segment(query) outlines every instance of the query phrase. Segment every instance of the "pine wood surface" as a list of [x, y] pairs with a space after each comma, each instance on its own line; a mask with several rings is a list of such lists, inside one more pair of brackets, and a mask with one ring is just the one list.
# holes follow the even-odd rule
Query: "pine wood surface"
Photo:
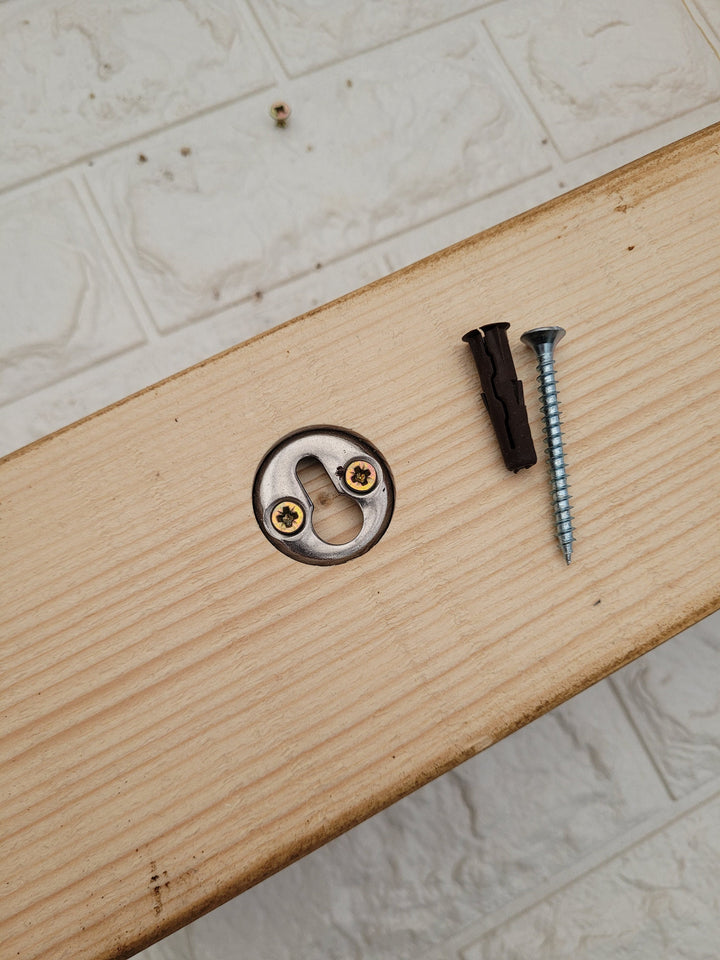
[[[124, 957], [280, 868], [495, 741], [720, 606], [720, 282], [720, 128], [715, 127], [240, 346], [11, 456], [0, 464], [0, 823], [0, 940], [3, 957], [52, 960]], [[369, 554], [341, 566], [313, 568], [277, 552], [259, 531], [250, 502], [254, 469], [281, 436], [314, 423], [347, 427], [377, 444], [393, 470], [398, 501], [389, 530]], [[470, 351], [460, 338], [473, 325], [506, 319], [537, 442], [540, 432], [533, 357], [518, 338], [530, 326], [559, 323], [568, 329], [556, 357], [578, 534], [573, 564], [567, 568], [552, 536], [546, 475], [542, 465], [514, 476], [505, 470], [483, 407]]]

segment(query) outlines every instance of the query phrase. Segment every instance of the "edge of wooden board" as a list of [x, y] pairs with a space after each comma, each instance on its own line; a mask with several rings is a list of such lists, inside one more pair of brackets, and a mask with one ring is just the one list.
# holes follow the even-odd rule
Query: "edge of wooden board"
[[[228, 355], [245, 348], [258, 341], [294, 326], [330, 308], [367, 295], [367, 292], [389, 284], [396, 284], [433, 264], [438, 263], [462, 249], [467, 249], [492, 237], [531, 223], [548, 212], [560, 207], [573, 205], [592, 194], [625, 183], [631, 183], [637, 176], [661, 165], [667, 167], [681, 161], [687, 153], [701, 147], [705, 141], [715, 142], [720, 135], [720, 121], [684, 138], [627, 163], [571, 190], [429, 255], [407, 266], [290, 319], [265, 330], [147, 386], [0, 457], [0, 466], [39, 447], [68, 432], [152, 392], [165, 385], [216, 362]], [[673, 182], [669, 168], [666, 183]]]
[[[647, 189], [670, 185], [677, 180], [677, 164], [703, 152], [719, 152], [720, 123], [629, 164], [549, 202], [435, 254], [400, 271], [213, 356], [0, 459], [0, 472], [5, 464], [45, 449], [54, 438], [65, 435], [100, 417], [112, 417], [113, 411], [155, 392], [165, 384], [177, 381], [265, 338], [272, 337], [339, 304], [356, 302], [385, 286], [402, 285], [445, 260], [508, 231], [519, 231], [559, 208], [582, 213], [583, 201], [599, 192], [614, 195], [629, 193], [637, 186], [638, 197], [618, 197], [618, 207], [638, 201]], [[288, 840], [257, 866], [221, 883], [205, 895], [157, 919], [152, 928], [146, 927], [133, 942], [126, 938], [120, 946], [109, 944], [101, 956], [121, 960], [210, 910], [325, 843], [483, 749], [487, 742], [456, 742], [433, 755], [428, 753], [411, 773], [384, 778], [370, 799], [362, 798], [312, 823], [303, 834]], [[611, 650], [595, 671], [581, 670], [577, 664], [555, 682], [552, 695], [534, 703], [533, 708], [509, 717], [501, 716], [493, 727], [491, 743], [501, 739], [720, 607], [720, 586], [709, 583], [703, 603], [654, 623], [647, 621], [633, 636], [633, 649], [621, 648], [614, 656]]]

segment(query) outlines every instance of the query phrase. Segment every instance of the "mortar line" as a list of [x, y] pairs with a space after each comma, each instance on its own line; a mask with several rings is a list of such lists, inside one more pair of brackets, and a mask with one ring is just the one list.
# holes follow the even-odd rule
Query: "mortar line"
[[673, 792], [667, 779], [655, 756], [652, 752], [625, 701], [616, 686], [616, 681], [614, 676], [608, 677], [610, 688], [622, 712], [630, 726], [637, 740], [640, 745], [668, 796], [672, 801], [676, 801], [677, 797]]
[[681, 0], [682, 5], [690, 18], [712, 51], [715, 57], [720, 60], [720, 53], [717, 48], [716, 44], [712, 41], [710, 34], [714, 34], [712, 28], [706, 19], [702, 9], [698, 7], [696, 3], [688, 3], [688, 0]]
[[[83, 172], [80, 177], [83, 184], [87, 204], [104, 229], [112, 246], [112, 251], [108, 251], [108, 258], [114, 256], [123, 270], [133, 288], [132, 291], [144, 310], [143, 329], [146, 335], [146, 342], [149, 343], [161, 336], [149, 304], [119, 242], [99, 202], [91, 185]], [[116, 275], [120, 272], [116, 269]]]
[[[518, 77], [503, 53], [483, 15], [482, 22], [483, 28], [493, 50], [512, 81], [522, 100], [533, 115], [555, 152], [557, 161], [562, 165], [566, 163], [568, 158], [563, 155], [549, 127], [542, 118], [534, 102], [526, 92]], [[552, 169], [556, 169], [555, 164]]]
[[[293, 77], [286, 67], [281, 56], [255, 7], [253, 0], [247, 0], [242, 4], [245, 22], [249, 24], [253, 37], [263, 53], [274, 68], [276, 75], [284, 83], [292, 82]], [[240, 6], [241, 0], [236, 0], [236, 6]]]
[[[346, 55], [323, 60], [314, 65], [295, 72], [289, 71], [289, 78], [294, 79], [305, 78], [324, 69], [333, 68], [371, 54], [375, 51], [402, 42], [431, 31], [439, 29], [446, 25], [475, 15], [484, 10], [505, 2], [505, 0], [486, 0], [456, 14], [428, 23], [387, 39], [379, 41], [367, 47], [363, 47], [350, 52]], [[250, 6], [254, 8], [255, 0], [247, 0]]]
[[10, 193], [15, 190], [29, 186], [43, 179], [66, 172], [75, 167], [86, 165], [92, 166], [95, 161], [113, 152], [141, 143], [150, 143], [169, 132], [207, 116], [217, 113], [242, 101], [252, 99], [277, 86], [277, 82], [273, 80], [236, 97], [215, 103], [177, 119], [152, 128], [148, 130], [74, 157], [70, 160], [46, 168], [36, 174], [0, 186], [0, 197]]
[[720, 797], [720, 776], [713, 779], [678, 800], [669, 802], [649, 817], [613, 838], [598, 848], [589, 852], [554, 876], [538, 883], [536, 887], [520, 895], [509, 903], [493, 910], [485, 917], [479, 918], [422, 955], [418, 960], [448, 960], [449, 956], [457, 957], [460, 951], [470, 946], [483, 937], [526, 912], [644, 842], [661, 833], [687, 815]]
[[78, 170], [72, 178], [77, 190], [86, 215], [90, 221], [119, 285], [132, 308], [138, 323], [145, 337], [145, 346], [159, 336], [148, 304], [115, 236], [84, 173]]

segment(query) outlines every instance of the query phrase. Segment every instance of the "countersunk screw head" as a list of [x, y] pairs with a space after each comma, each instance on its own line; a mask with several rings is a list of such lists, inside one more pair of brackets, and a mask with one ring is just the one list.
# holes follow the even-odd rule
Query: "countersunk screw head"
[[524, 333], [521, 337], [521, 341], [536, 351], [546, 352], [549, 349], [551, 353], [556, 345], [565, 335], [565, 329], [559, 326], [548, 326], [544, 327], [535, 328]]
[[368, 493], [374, 489], [377, 483], [377, 473], [376, 469], [370, 462], [363, 460], [354, 460], [346, 465], [344, 472], [344, 481], [348, 488], [355, 492], [364, 494]]
[[273, 508], [270, 515], [272, 526], [276, 531], [285, 536], [290, 536], [299, 532], [303, 526], [305, 521], [305, 512], [303, 507], [295, 500], [286, 499], [278, 502]]
[[276, 101], [271, 106], [269, 110], [269, 114], [279, 127], [285, 127], [291, 115], [291, 108], [285, 101]]

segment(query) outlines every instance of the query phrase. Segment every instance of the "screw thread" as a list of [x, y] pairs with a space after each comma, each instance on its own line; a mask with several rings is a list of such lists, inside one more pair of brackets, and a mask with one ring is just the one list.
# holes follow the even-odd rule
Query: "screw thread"
[[551, 484], [551, 491], [556, 532], [561, 549], [568, 564], [572, 555], [573, 531], [569, 489], [562, 437], [562, 422], [560, 415], [556, 375], [552, 355], [539, 355], [537, 365], [539, 390], [546, 443], [545, 449]]

